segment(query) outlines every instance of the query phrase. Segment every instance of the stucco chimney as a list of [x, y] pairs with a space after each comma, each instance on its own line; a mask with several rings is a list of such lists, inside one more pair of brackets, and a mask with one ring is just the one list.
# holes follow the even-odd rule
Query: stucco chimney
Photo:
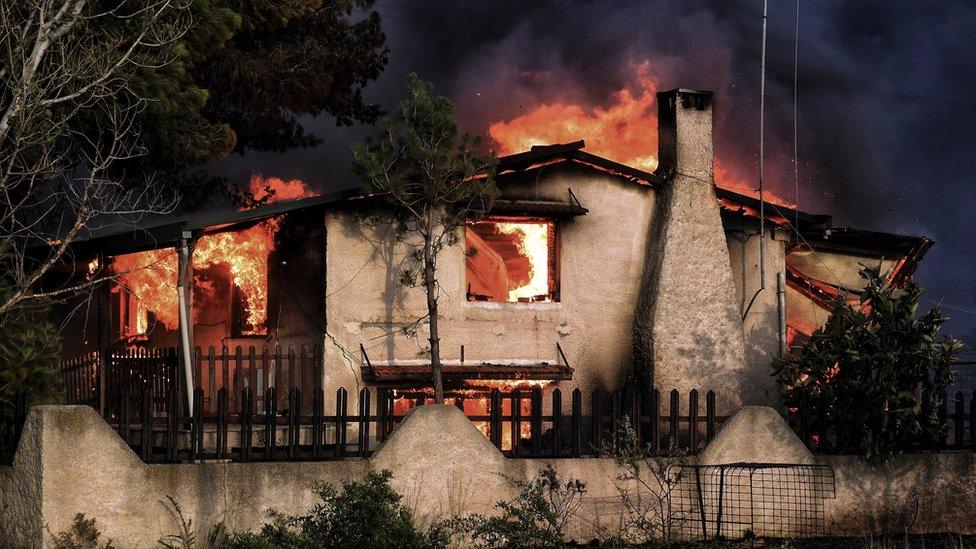
[[659, 109], [659, 174], [663, 179], [663, 187], [657, 194], [654, 218], [648, 244], [642, 291], [635, 320], [635, 359], [646, 380], [662, 391], [678, 389], [684, 402], [690, 389], [715, 390], [720, 408], [724, 411], [748, 399], [750, 381], [745, 371], [743, 326], [736, 300], [729, 253], [713, 182], [712, 143], [712, 92], [677, 89], [657, 94]]

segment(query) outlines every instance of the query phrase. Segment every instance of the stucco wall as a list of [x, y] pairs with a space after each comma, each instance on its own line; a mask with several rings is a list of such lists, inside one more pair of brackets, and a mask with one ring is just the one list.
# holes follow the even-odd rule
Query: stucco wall
[[67, 529], [79, 511], [96, 519], [103, 533], [121, 547], [154, 547], [161, 536], [178, 531], [178, 525], [164, 504], [167, 494], [175, 499], [204, 536], [213, 524], [222, 521], [232, 530], [252, 529], [267, 521], [267, 511], [272, 508], [288, 513], [306, 510], [317, 501], [311, 489], [320, 481], [337, 483], [362, 477], [366, 469], [365, 461], [302, 463], [219, 463], [172, 465], [145, 465], [92, 409], [84, 406], [39, 406], [30, 411], [13, 467], [0, 467], [0, 547], [37, 547], [49, 542], [47, 529], [55, 533]]
[[788, 236], [781, 231], [767, 228], [764, 241], [765, 269], [765, 288], [756, 295], [760, 288], [759, 245], [758, 227], [747, 226], [742, 230], [731, 229], [727, 223], [726, 232], [736, 298], [740, 311], [745, 312], [754, 296], [755, 300], [743, 321], [746, 368], [751, 373], [752, 383], [748, 385], [749, 393], [743, 397], [746, 403], [757, 405], [779, 406], [779, 390], [772, 375], [771, 362], [779, 354], [779, 311], [777, 291], [777, 274], [784, 271]]
[[[122, 547], [152, 547], [161, 536], [177, 531], [177, 524], [163, 503], [167, 494], [175, 497], [202, 537], [220, 520], [233, 531], [260, 528], [272, 507], [287, 514], [308, 510], [316, 501], [312, 488], [319, 482], [339, 483], [360, 478], [369, 470], [392, 469], [396, 488], [424, 525], [457, 514], [492, 511], [494, 502], [511, 498], [516, 492], [513, 479], [532, 479], [548, 464], [564, 479], [581, 479], [587, 490], [579, 515], [568, 527], [571, 536], [583, 541], [618, 533], [624, 511], [618, 489], [635, 487], [619, 480], [621, 469], [610, 459], [506, 459], [452, 406], [425, 406], [412, 413], [371, 460], [297, 463], [221, 463], [146, 466], [90, 408], [75, 406], [42, 406], [31, 409], [13, 467], [0, 467], [0, 547], [38, 547], [49, 545], [48, 529], [55, 533], [68, 528], [77, 512], [96, 519], [103, 533]], [[882, 468], [872, 467], [856, 457], [819, 457], [817, 462], [834, 468], [836, 497], [825, 502], [826, 533], [859, 536], [872, 532], [903, 532], [914, 512], [913, 492], [918, 495], [919, 512], [912, 529], [916, 532], [976, 532], [976, 515], [973, 479], [976, 472], [976, 455], [969, 453], [901, 455]], [[774, 455], [781, 446], [762, 440], [776, 430], [752, 428], [749, 432]], [[724, 451], [730, 461], [740, 459], [733, 451]], [[776, 435], [797, 442], [791, 432]]]
[[827, 501], [826, 515], [829, 531], [839, 535], [862, 536], [869, 532], [900, 535], [907, 529], [917, 533], [976, 533], [976, 454], [969, 452], [946, 452], [937, 454], [915, 454], [899, 455], [883, 466], [873, 466], [856, 456], [818, 456], [818, 462], [833, 467], [835, 479], [836, 498]]
[[[440, 259], [438, 279], [442, 286], [440, 323], [442, 358], [460, 359], [460, 346], [465, 345], [465, 361], [492, 359], [535, 359], [556, 362], [558, 341], [575, 371], [574, 379], [555, 386], [588, 390], [618, 387], [631, 372], [631, 347], [634, 306], [639, 287], [648, 227], [654, 206], [654, 193], [651, 188], [589, 170], [552, 169], [523, 184], [502, 187], [507, 196], [569, 200], [567, 188], [571, 188], [589, 214], [559, 224], [561, 293], [559, 303], [504, 303], [470, 302], [466, 301], [465, 258], [461, 245], [446, 249]], [[414, 359], [426, 344], [426, 325], [422, 325], [414, 338], [396, 331], [426, 313], [423, 289], [406, 289], [397, 282], [407, 246], [395, 245], [387, 227], [364, 226], [352, 212], [331, 212], [326, 215], [327, 237], [327, 386], [358, 386], [360, 342], [366, 347], [370, 360]]]

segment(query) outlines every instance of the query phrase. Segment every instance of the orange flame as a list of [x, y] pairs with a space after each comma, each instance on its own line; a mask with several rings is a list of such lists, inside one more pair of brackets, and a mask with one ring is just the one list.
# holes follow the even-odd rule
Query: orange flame
[[[506, 121], [499, 121], [490, 125], [488, 132], [497, 145], [497, 154], [504, 155], [527, 151], [534, 145], [547, 145], [572, 142], [581, 139], [586, 140], [586, 151], [651, 173], [658, 167], [657, 119], [654, 107], [658, 82], [649, 75], [650, 63], [645, 62], [637, 66], [637, 81], [642, 91], [637, 95], [626, 89], [616, 92], [610, 105], [606, 107], [598, 106], [588, 110], [579, 105], [558, 102], [540, 105], [530, 112]], [[717, 186], [758, 198], [758, 192], [755, 187], [733, 177], [723, 162], [716, 158], [714, 168], [714, 179]], [[766, 190], [763, 195], [766, 201], [793, 208], [791, 203]]]
[[305, 182], [299, 179], [284, 180], [280, 178], [272, 177], [265, 178], [259, 174], [252, 174], [249, 184], [249, 190], [256, 200], [266, 200], [267, 203], [273, 203], [283, 201], [304, 198], [315, 195], [310, 190]]
[[178, 268], [176, 249], [167, 248], [116, 256], [110, 263], [110, 268], [114, 274], [121, 274], [120, 280], [121, 284], [116, 290], [128, 292], [130, 299], [135, 299], [137, 304], [137, 316], [135, 322], [135, 332], [126, 335], [144, 335], [148, 329], [148, 311], [152, 311], [156, 320], [168, 329], [176, 329], [178, 325], [178, 298], [176, 287]]
[[[247, 316], [247, 325], [243, 333], [250, 335], [261, 334], [267, 318], [267, 293], [268, 257], [274, 247], [274, 238], [280, 226], [280, 219], [272, 218], [244, 230], [205, 235], [197, 241], [193, 256], [193, 269], [204, 269], [219, 264], [228, 265], [233, 284], [238, 288], [244, 299]], [[168, 329], [176, 329], [178, 325], [178, 301], [176, 287], [178, 266], [175, 249], [159, 249], [117, 256], [110, 265], [113, 272], [120, 275], [121, 286], [137, 301], [136, 334], [145, 334], [148, 328], [148, 312], [152, 312], [155, 318]], [[256, 174], [250, 179], [249, 187], [255, 198], [269, 203], [314, 195], [301, 180], [284, 180], [277, 178], [265, 178]], [[207, 306], [197, 301], [194, 305]]]
[[[507, 121], [496, 122], [489, 127], [488, 134], [499, 146], [498, 153], [504, 155], [528, 150], [534, 145], [547, 145], [584, 139], [588, 151], [646, 171], [654, 171], [657, 167], [659, 158], [651, 152], [657, 149], [657, 121], [653, 108], [657, 83], [653, 78], [643, 75], [638, 78], [643, 89], [638, 97], [625, 88], [615, 94], [615, 102], [607, 108], [595, 107], [589, 112], [580, 106], [559, 102], [541, 105], [531, 112]], [[647, 71], [645, 63], [641, 72]]]
[[549, 264], [549, 227], [547, 223], [507, 223], [501, 222], [496, 224], [498, 231], [507, 234], [521, 233], [518, 243], [519, 251], [530, 260], [530, 276], [526, 283], [509, 291], [509, 301], [517, 301], [521, 298], [535, 298], [541, 295], [548, 295], [549, 291]]

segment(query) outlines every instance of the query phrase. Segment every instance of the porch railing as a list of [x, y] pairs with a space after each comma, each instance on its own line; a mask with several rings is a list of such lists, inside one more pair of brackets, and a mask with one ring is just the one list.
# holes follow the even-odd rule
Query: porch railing
[[[124, 392], [134, 394], [148, 388], [151, 407], [160, 412], [165, 411], [167, 394], [184, 383], [177, 347], [156, 348], [110, 348], [61, 361], [61, 379], [64, 387], [65, 403], [89, 405], [99, 410], [109, 419], [114, 419]], [[270, 387], [297, 387], [308, 394], [322, 383], [322, 355], [318, 347], [283, 348], [223, 347], [218, 351], [212, 346], [205, 350], [197, 347], [194, 353], [194, 384], [203, 390], [202, 410], [215, 414], [218, 387], [228, 387], [231, 393], [227, 404], [229, 411], [240, 413], [242, 389], [250, 386], [259, 410], [263, 407], [265, 390]]]

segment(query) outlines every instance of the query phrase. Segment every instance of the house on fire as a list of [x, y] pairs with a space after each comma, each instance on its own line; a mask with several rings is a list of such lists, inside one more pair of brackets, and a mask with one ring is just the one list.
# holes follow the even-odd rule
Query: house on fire
[[[680, 389], [716, 390], [720, 407], [777, 403], [777, 392], [769, 373], [770, 360], [823, 324], [834, 296], [858, 294], [860, 264], [879, 264], [893, 282], [906, 282], [932, 242], [925, 238], [833, 227], [830, 216], [806, 213], [714, 186], [712, 160], [712, 93], [679, 89], [658, 94], [660, 168], [651, 174], [586, 152], [584, 142], [543, 146], [499, 159], [497, 182], [502, 192], [488, 216], [465, 226], [460, 245], [444, 250], [439, 269], [442, 351], [448, 392], [467, 394], [464, 406], [484, 407], [478, 396], [493, 387], [616, 388], [631, 382]], [[61, 304], [50, 313], [63, 325], [65, 356], [121, 349], [175, 348], [184, 373], [212, 399], [212, 387], [233, 383], [268, 384], [268, 368], [288, 369], [296, 361], [314, 368], [291, 379], [295, 384], [356, 389], [369, 385], [393, 390], [404, 399], [426, 391], [431, 367], [423, 355], [426, 310], [422, 290], [403, 288], [398, 279], [409, 250], [387, 226], [364, 225], [360, 212], [371, 205], [368, 198], [349, 192], [277, 202], [245, 211], [181, 218], [92, 237], [75, 245], [73, 259], [48, 284], [113, 270], [120, 278], [101, 285], [87, 301]], [[262, 360], [263, 350], [278, 346], [295, 354], [278, 362]]]

